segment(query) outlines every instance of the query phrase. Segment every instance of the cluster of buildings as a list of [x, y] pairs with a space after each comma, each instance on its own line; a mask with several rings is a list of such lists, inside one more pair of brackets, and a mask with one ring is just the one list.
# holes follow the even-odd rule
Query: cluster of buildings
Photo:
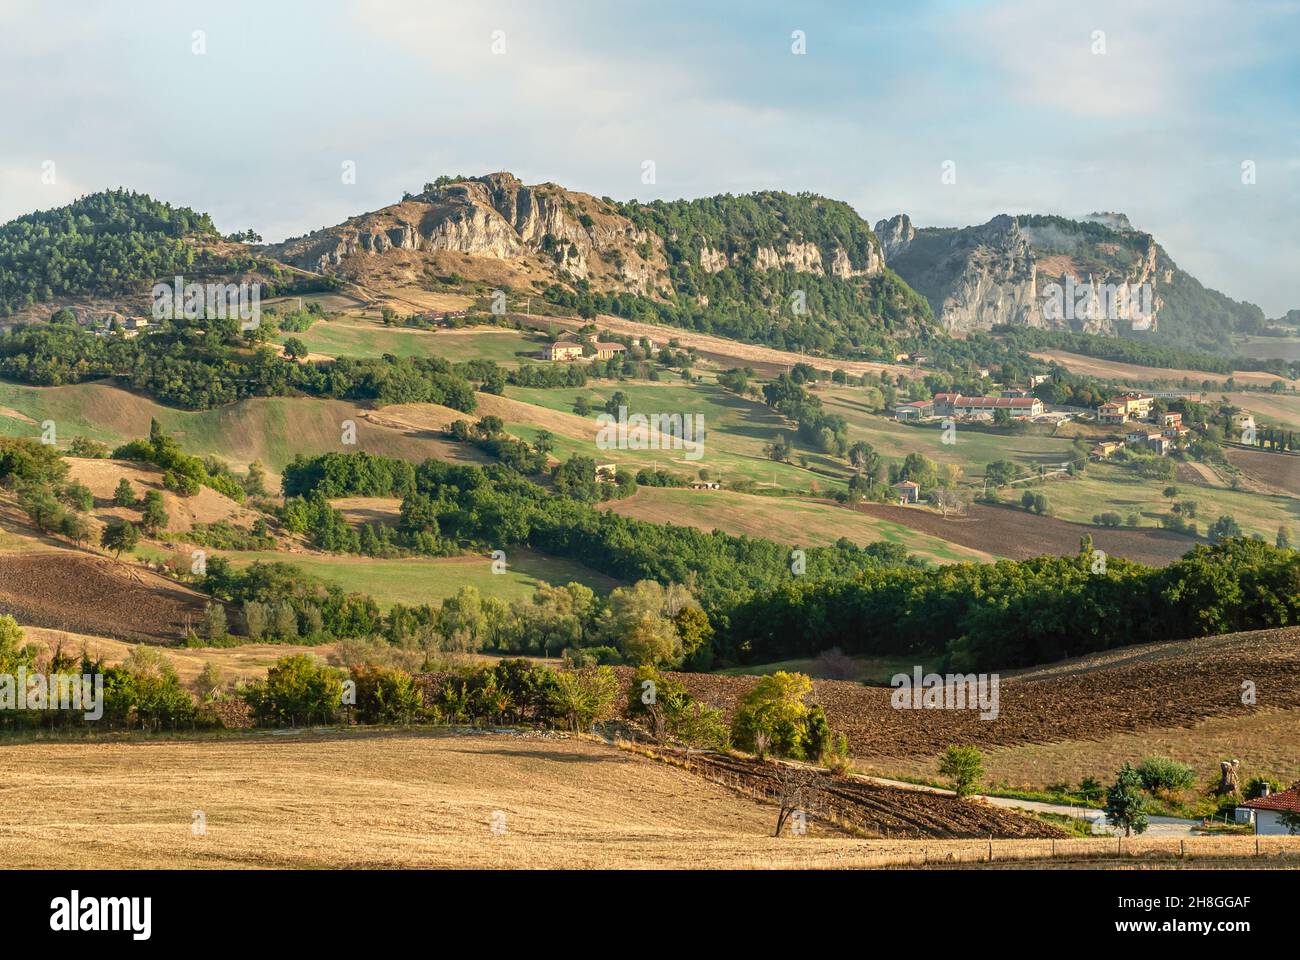
[[93, 333], [100, 337], [106, 337], [114, 333], [114, 323], [121, 336], [128, 338], [137, 336], [150, 326], [150, 319], [143, 317], [122, 317], [116, 314], [110, 314], [99, 320], [93, 328]]
[[[584, 343], [576, 340], [558, 340], [544, 346], [542, 353], [543, 359], [553, 362], [578, 360], [584, 356]], [[607, 360], [626, 351], [626, 346], [620, 343], [592, 340], [587, 342], [595, 350], [595, 358], [599, 360]]]
[[1103, 460], [1112, 456], [1121, 446], [1141, 448], [1148, 452], [1163, 456], [1191, 431], [1183, 423], [1181, 413], [1167, 412], [1156, 415], [1154, 408], [1157, 397], [1146, 393], [1127, 393], [1100, 406], [1098, 413], [1100, 422], [1115, 425], [1132, 423], [1122, 440], [1103, 441], [1094, 446], [1091, 452], [1094, 459]]
[[999, 410], [1005, 410], [1013, 417], [1020, 419], [1037, 417], [1044, 413], [1044, 404], [1027, 390], [1008, 390], [997, 396], [967, 396], [957, 393], [936, 393], [931, 400], [922, 400], [900, 403], [895, 406], [895, 417], [899, 420], [922, 420], [934, 417], [950, 417], [960, 419], [972, 419], [991, 418]]

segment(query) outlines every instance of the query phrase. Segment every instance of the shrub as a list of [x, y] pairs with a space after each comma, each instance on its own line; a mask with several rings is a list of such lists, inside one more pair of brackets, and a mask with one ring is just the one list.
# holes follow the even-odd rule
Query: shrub
[[983, 776], [982, 755], [976, 747], [950, 745], [942, 756], [939, 768], [940, 774], [951, 779], [954, 790], [959, 798], [964, 798], [973, 794]]
[[342, 690], [342, 677], [339, 671], [306, 654], [299, 654], [279, 659], [268, 671], [267, 678], [250, 685], [242, 692], [258, 723], [265, 725], [295, 725], [317, 722], [328, 723], [336, 718], [341, 706]]
[[1195, 774], [1193, 768], [1168, 758], [1154, 756], [1143, 759], [1136, 769], [1136, 773], [1143, 788], [1153, 794], [1171, 792], [1192, 787], [1195, 783]]
[[761, 678], [740, 701], [733, 716], [732, 739], [738, 747], [763, 755], [768, 748], [780, 756], [802, 759], [807, 755], [809, 706], [806, 701], [813, 691], [812, 682], [806, 675], [779, 671]]

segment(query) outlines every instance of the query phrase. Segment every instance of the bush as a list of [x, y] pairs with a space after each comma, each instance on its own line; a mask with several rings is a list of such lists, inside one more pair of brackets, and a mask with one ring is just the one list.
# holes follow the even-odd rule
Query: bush
[[403, 670], [370, 665], [353, 668], [351, 675], [355, 685], [355, 710], [357, 719], [364, 723], [411, 723], [423, 708], [423, 698], [411, 675]]
[[939, 767], [939, 773], [952, 780], [953, 788], [959, 798], [964, 798], [973, 794], [983, 776], [982, 755], [976, 747], [950, 745], [943, 755]]
[[291, 725], [332, 722], [341, 710], [342, 688], [342, 673], [306, 653], [282, 658], [269, 669], [266, 679], [250, 685], [242, 692], [258, 723], [264, 725]]
[[739, 748], [763, 755], [769, 749], [779, 756], [801, 759], [806, 758], [809, 745], [808, 727], [810, 708], [806, 701], [813, 691], [812, 682], [806, 675], [779, 671], [762, 678], [740, 701], [733, 716], [732, 739]]
[[1152, 794], [1167, 793], [1192, 787], [1195, 783], [1195, 774], [1192, 767], [1167, 758], [1154, 756], [1143, 759], [1136, 769], [1136, 773], [1143, 788]]

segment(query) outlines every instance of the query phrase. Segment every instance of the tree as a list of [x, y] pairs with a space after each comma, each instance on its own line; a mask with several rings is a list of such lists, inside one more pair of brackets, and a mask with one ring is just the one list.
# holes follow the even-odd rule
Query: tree
[[555, 447], [554, 434], [550, 431], [544, 428], [538, 430], [535, 435], [533, 443], [534, 450], [543, 455], [551, 452]]
[[201, 623], [202, 635], [209, 640], [218, 640], [228, 635], [228, 623], [224, 605], [218, 601], [214, 601], [205, 604]]
[[1154, 756], [1143, 759], [1136, 769], [1137, 774], [1144, 789], [1153, 794], [1168, 793], [1192, 787], [1195, 783], [1195, 774], [1193, 768], [1168, 758]]
[[798, 811], [806, 817], [810, 813], [821, 808], [822, 785], [826, 775], [817, 769], [783, 764], [776, 778], [776, 797], [778, 805], [778, 816], [773, 836], [779, 836], [790, 816]]
[[951, 779], [953, 783], [953, 788], [959, 798], [964, 798], [973, 794], [983, 776], [982, 755], [978, 749], [972, 746], [964, 746], [950, 745], [942, 756], [938, 773]]
[[740, 749], [751, 750], [763, 756], [769, 746], [777, 755], [800, 759], [804, 757], [807, 744], [807, 724], [810, 708], [807, 702], [813, 691], [812, 679], [803, 674], [778, 671], [761, 678], [741, 699], [734, 712], [732, 723], [732, 739]]
[[612, 714], [612, 708], [619, 686], [617, 675], [607, 666], [576, 670], [556, 671], [553, 676], [554, 682], [548, 693], [549, 707], [558, 715], [568, 720], [570, 730], [576, 732], [586, 730], [595, 722], [609, 718]]
[[1138, 771], [1126, 762], [1120, 769], [1115, 783], [1107, 792], [1105, 809], [1108, 819], [1113, 825], [1124, 828], [1125, 836], [1130, 836], [1135, 832], [1141, 835], [1148, 827], [1148, 818], [1144, 808], [1146, 804], [1141, 793], [1142, 781]]
[[295, 360], [305, 357], [309, 354], [308, 348], [304, 341], [296, 337], [286, 337], [283, 342], [283, 347], [284, 355], [289, 358]]
[[592, 409], [590, 400], [585, 396], [578, 396], [575, 401], [573, 409], [574, 413], [579, 416], [585, 417], [590, 415]]
[[60, 518], [59, 527], [59, 533], [76, 543], [78, 547], [91, 536], [91, 530], [88, 521], [83, 517], [75, 513], [67, 512]]
[[75, 481], [65, 486], [61, 492], [59, 498], [70, 507], [80, 512], [86, 512], [92, 509], [94, 505], [94, 498], [92, 492], [85, 484]]
[[117, 484], [114, 494], [114, 504], [121, 507], [125, 507], [134, 506], [136, 499], [132, 485], [126, 477], [122, 477]]
[[101, 545], [106, 549], [114, 551], [119, 560], [122, 552], [133, 550], [139, 543], [139, 533], [136, 527], [130, 522], [121, 520], [113, 520], [106, 525], [101, 534]]
[[1207, 529], [1207, 535], [1213, 544], [1227, 539], [1242, 536], [1242, 529], [1231, 515], [1223, 515]]
[[1292, 537], [1290, 530], [1285, 524], [1279, 526], [1276, 536], [1275, 544], [1278, 549], [1291, 549]]
[[169, 522], [169, 517], [161, 494], [155, 490], [149, 490], [145, 495], [141, 521], [141, 527], [146, 534], [151, 536], [166, 528]]

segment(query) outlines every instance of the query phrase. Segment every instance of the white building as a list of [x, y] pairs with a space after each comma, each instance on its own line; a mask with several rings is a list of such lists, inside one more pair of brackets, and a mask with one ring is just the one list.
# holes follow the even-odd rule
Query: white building
[[1300, 780], [1287, 790], [1276, 793], [1269, 793], [1266, 785], [1264, 795], [1256, 799], [1244, 802], [1239, 806], [1252, 811], [1257, 835], [1288, 835], [1292, 832], [1283, 821], [1283, 815], [1291, 815], [1300, 818]]

